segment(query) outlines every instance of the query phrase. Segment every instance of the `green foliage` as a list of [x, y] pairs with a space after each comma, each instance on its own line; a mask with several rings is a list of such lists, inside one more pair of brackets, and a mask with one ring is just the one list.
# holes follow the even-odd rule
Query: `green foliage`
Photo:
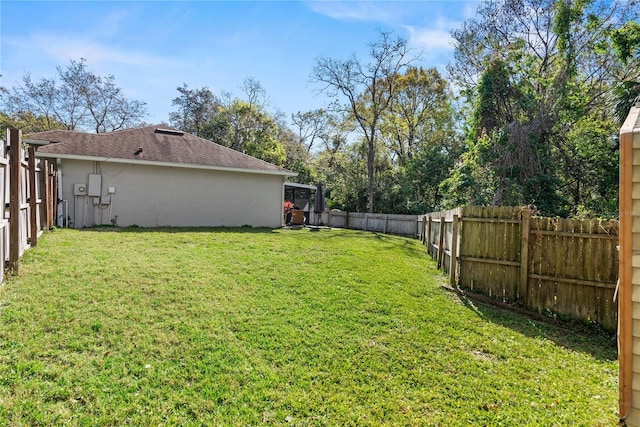
[[189, 89], [186, 83], [182, 87], [178, 87], [177, 91], [181, 94], [173, 100], [171, 104], [178, 107], [178, 111], [171, 112], [169, 115], [171, 125], [182, 131], [191, 133], [200, 137], [202, 130], [206, 123], [213, 119], [220, 104], [220, 102], [207, 87], [196, 89]]
[[640, 56], [640, 24], [636, 21], [629, 21], [611, 32], [611, 41], [614, 49], [619, 59], [626, 63], [627, 63], [634, 58], [638, 59]]
[[535, 204], [543, 212], [557, 214], [564, 204], [557, 193], [558, 181], [548, 167], [549, 157], [549, 143], [539, 137], [540, 133], [545, 132], [543, 119], [537, 116], [538, 105], [534, 98], [530, 82], [518, 79], [517, 66], [512, 66], [500, 59], [493, 59], [480, 78], [475, 94], [469, 91], [475, 104], [467, 131], [468, 147], [469, 151], [462, 156], [453, 173], [442, 185], [446, 206], [469, 203], [476, 204], [510, 205]]
[[396, 95], [392, 100], [390, 107], [381, 118], [380, 133], [380, 138], [387, 146], [394, 157], [394, 161], [403, 166], [409, 161], [421, 150], [435, 147], [449, 148], [455, 144], [455, 136], [453, 114], [453, 109], [451, 104], [452, 96], [447, 82], [443, 79], [435, 68], [428, 69], [409, 67], [405, 73], [388, 77], [396, 81], [397, 89]]
[[325, 194], [328, 199], [331, 200], [334, 208], [348, 211], [363, 212], [367, 212], [368, 190], [368, 182], [367, 177], [366, 164], [363, 160], [364, 154], [361, 145], [351, 145], [340, 151], [335, 153], [325, 152], [318, 155], [321, 162], [329, 157], [331, 158], [331, 168], [319, 168], [320, 172], [320, 181], [326, 183]]
[[[394, 86], [396, 91], [389, 107], [380, 117], [374, 160], [374, 197], [377, 211], [391, 213], [420, 214], [440, 207], [441, 197], [439, 184], [448, 174], [460, 152], [452, 104], [452, 96], [445, 81], [436, 70], [409, 67], [406, 72], [387, 77], [383, 82], [385, 86]], [[334, 143], [318, 155], [315, 164], [321, 180], [326, 183], [329, 196], [336, 208], [363, 211], [367, 209], [365, 195], [368, 173], [362, 163], [368, 160], [369, 143], [363, 145], [362, 139], [348, 145], [342, 135], [343, 125], [327, 129], [334, 132], [326, 135], [325, 140]]]
[[481, 77], [478, 84], [477, 106], [474, 112], [474, 125], [476, 136], [499, 129], [512, 121], [519, 115], [519, 111], [514, 111], [515, 105], [521, 97], [521, 94], [517, 92], [517, 89], [512, 88], [511, 77], [513, 73], [505, 62], [499, 59], [491, 62], [488, 68]]
[[448, 209], [468, 204], [473, 205], [490, 205], [494, 192], [494, 173], [481, 158], [485, 157], [488, 145], [488, 138], [481, 138], [475, 143], [471, 143], [467, 151], [462, 154], [451, 171], [450, 175], [442, 181], [439, 187], [443, 196], [442, 207]]
[[614, 119], [619, 126], [622, 126], [631, 108], [635, 104], [635, 100], [640, 96], [640, 79], [636, 81], [632, 80], [622, 81], [615, 84], [609, 97], [609, 108]]
[[[461, 158], [451, 175], [442, 185], [446, 205], [469, 203], [510, 204], [535, 204], [544, 214], [565, 216], [594, 209], [603, 210], [602, 215], [615, 215], [617, 187], [617, 147], [610, 142], [617, 132], [611, 108], [603, 94], [618, 88], [618, 101], [638, 89], [636, 85], [619, 81], [635, 82], [640, 70], [624, 64], [637, 44], [637, 21], [639, 10], [631, 3], [552, 0], [509, 0], [484, 2], [478, 9], [477, 17], [452, 33], [458, 44], [455, 53], [456, 62], [448, 70], [460, 85], [472, 106], [472, 113], [467, 116], [466, 134], [468, 151]], [[615, 107], [622, 115], [624, 107], [619, 102]], [[469, 76], [480, 75], [477, 83]]]
[[212, 118], [202, 126], [201, 136], [214, 142], [277, 165], [284, 166], [287, 156], [285, 146], [278, 140], [279, 130], [276, 121], [265, 111], [261, 107], [234, 98], [228, 106], [220, 105]]
[[[47, 131], [53, 129], [64, 129], [63, 123], [57, 122], [53, 119], [40, 116], [38, 117], [31, 112], [27, 111], [23, 111], [11, 114], [7, 114], [0, 111], [0, 129], [4, 132], [8, 128], [20, 129], [25, 134]], [[1, 137], [5, 137], [4, 133]]]
[[312, 185], [318, 182], [318, 176], [314, 168], [307, 163], [300, 159], [296, 159], [291, 163], [284, 166], [289, 170], [299, 174], [295, 177], [291, 178], [291, 181], [298, 183]]
[[619, 163], [617, 141], [613, 136], [617, 128], [616, 124], [610, 120], [604, 120], [596, 115], [585, 115], [567, 134], [567, 138], [571, 143], [572, 150], [569, 159], [563, 166], [568, 169], [567, 173], [572, 179], [565, 184], [572, 190], [568, 192], [571, 198], [570, 208], [584, 216], [588, 213], [592, 216], [601, 217], [617, 217], [618, 205], [618, 167]]
[[[621, 81], [616, 82], [609, 97], [609, 105], [619, 126], [623, 123], [631, 107], [640, 95], [640, 24], [636, 21], [628, 21], [618, 28], [612, 31], [610, 35], [611, 43], [611, 47], [625, 66], [621, 73], [622, 76]], [[606, 48], [609, 48], [609, 44], [606, 44]]]
[[413, 60], [407, 40], [402, 38], [393, 38], [390, 32], [379, 30], [379, 39], [370, 45], [370, 62], [362, 63], [354, 56], [346, 60], [338, 60], [327, 58], [318, 58], [312, 72], [312, 80], [325, 86], [322, 90], [332, 97], [341, 97], [347, 104], [341, 107], [344, 114], [352, 119], [365, 143], [366, 153], [368, 189], [368, 212], [375, 212], [376, 178], [380, 171], [376, 170], [378, 143], [383, 115], [390, 109], [398, 90], [398, 75], [407, 68]]
[[441, 207], [441, 201], [442, 197], [441, 193], [440, 184], [449, 176], [450, 172], [454, 165], [455, 158], [452, 155], [436, 145], [432, 145], [421, 150], [406, 164], [404, 176], [403, 188], [407, 188], [408, 192], [406, 196], [405, 203], [406, 208], [404, 213], [416, 214], [420, 214], [436, 210]]

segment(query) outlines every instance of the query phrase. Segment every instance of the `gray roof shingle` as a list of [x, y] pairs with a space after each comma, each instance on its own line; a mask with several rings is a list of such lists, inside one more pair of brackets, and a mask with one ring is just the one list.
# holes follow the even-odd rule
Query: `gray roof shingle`
[[212, 142], [188, 133], [183, 133], [175, 129], [162, 125], [156, 125], [105, 133], [95, 134], [72, 131], [58, 130], [29, 134], [25, 138], [50, 141], [50, 144], [38, 148], [39, 153], [97, 157], [101, 158], [168, 163], [187, 166], [201, 166], [215, 168], [243, 169], [249, 171], [273, 173], [285, 175], [296, 175], [283, 168]]

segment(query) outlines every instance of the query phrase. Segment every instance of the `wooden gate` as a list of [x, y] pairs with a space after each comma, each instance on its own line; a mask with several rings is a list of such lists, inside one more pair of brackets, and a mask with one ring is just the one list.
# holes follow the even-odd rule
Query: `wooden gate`
[[29, 247], [37, 245], [38, 237], [44, 230], [53, 228], [54, 224], [56, 204], [55, 191], [55, 174], [52, 166], [46, 159], [36, 159], [36, 149], [32, 146], [24, 149], [21, 131], [16, 129], [7, 129], [7, 141], [0, 144], [0, 202], [4, 208], [4, 214], [0, 220], [0, 281], [4, 278], [5, 262], [10, 270], [17, 272], [20, 258]]

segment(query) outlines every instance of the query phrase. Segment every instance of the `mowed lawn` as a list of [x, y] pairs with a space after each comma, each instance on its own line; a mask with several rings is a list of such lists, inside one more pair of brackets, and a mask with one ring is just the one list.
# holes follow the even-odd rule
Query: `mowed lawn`
[[417, 426], [611, 426], [617, 423], [617, 368], [615, 342], [609, 334], [576, 332], [566, 325], [557, 327], [462, 299], [440, 288], [444, 280], [417, 240], [348, 230], [277, 230], [244, 228], [232, 229], [84, 231], [56, 230], [48, 233], [24, 256], [19, 275], [7, 279], [0, 292], [0, 425], [125, 425], [148, 426], [166, 425]]

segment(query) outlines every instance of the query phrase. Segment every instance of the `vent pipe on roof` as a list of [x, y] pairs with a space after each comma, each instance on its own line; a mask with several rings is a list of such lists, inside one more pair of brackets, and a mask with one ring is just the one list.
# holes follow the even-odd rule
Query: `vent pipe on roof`
[[158, 133], [172, 135], [180, 136], [184, 135], [184, 132], [176, 130], [171, 129], [157, 128], [155, 129], [155, 133]]

